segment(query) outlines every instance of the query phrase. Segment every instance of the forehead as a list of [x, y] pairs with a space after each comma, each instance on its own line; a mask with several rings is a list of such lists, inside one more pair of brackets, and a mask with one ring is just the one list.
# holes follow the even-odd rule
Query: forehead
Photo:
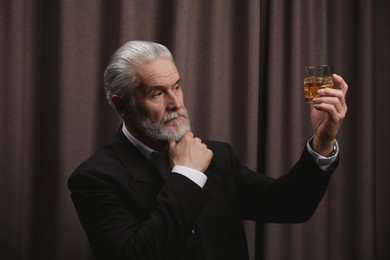
[[142, 84], [147, 86], [160, 85], [172, 84], [176, 82], [179, 78], [179, 73], [175, 64], [171, 60], [167, 59], [158, 59], [151, 62], [141, 65], [137, 68], [137, 72], [140, 77]]

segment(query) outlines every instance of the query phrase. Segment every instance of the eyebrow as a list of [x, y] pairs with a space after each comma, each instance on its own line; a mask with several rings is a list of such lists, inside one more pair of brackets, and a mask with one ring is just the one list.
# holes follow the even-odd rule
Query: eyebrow
[[[150, 85], [152, 86], [147, 86], [145, 90], [145, 92], [149, 92], [148, 93], [151, 91], [156, 90], [162, 90], [166, 88], [165, 86], [161, 85]], [[181, 78], [180, 78], [173, 84], [176, 85], [174, 84], [179, 84], [181, 82]]]
[[156, 85], [158, 86], [152, 86], [148, 87], [145, 89], [145, 93], [146, 95], [149, 94], [154, 91], [162, 91], [166, 88], [164, 86], [160, 86]]

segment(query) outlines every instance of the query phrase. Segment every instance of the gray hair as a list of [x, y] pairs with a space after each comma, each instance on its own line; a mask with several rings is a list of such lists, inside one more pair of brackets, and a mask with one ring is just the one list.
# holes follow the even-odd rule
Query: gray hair
[[129, 103], [132, 108], [135, 108], [135, 100], [133, 94], [134, 89], [140, 84], [139, 76], [136, 70], [138, 66], [151, 62], [159, 58], [165, 58], [173, 61], [172, 55], [167, 47], [157, 43], [144, 41], [129, 41], [120, 47], [112, 56], [104, 73], [104, 85], [107, 99], [110, 105], [112, 105], [111, 97], [115, 94], [123, 96]]

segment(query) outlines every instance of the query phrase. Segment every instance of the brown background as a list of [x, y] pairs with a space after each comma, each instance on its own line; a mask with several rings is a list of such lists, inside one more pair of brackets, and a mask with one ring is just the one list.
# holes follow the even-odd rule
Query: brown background
[[93, 258], [70, 199], [66, 184], [69, 175], [77, 165], [94, 151], [110, 141], [120, 122], [115, 113], [105, 102], [101, 75], [112, 52], [126, 41], [137, 39], [157, 41], [166, 45], [171, 49], [183, 78], [187, 106], [191, 114], [194, 131], [201, 137], [231, 142], [244, 162], [252, 168], [273, 176], [280, 176], [297, 160], [306, 141], [310, 137], [309, 108], [302, 98], [302, 69], [305, 64], [329, 63], [335, 72], [343, 76], [349, 85], [348, 101], [349, 111], [338, 139], [341, 147], [341, 164], [331, 182], [327, 195], [310, 221], [300, 225], [257, 224], [256, 232], [249, 232], [251, 259], [278, 260], [294, 259], [299, 260], [366, 260], [390, 258], [390, 212], [388, 199], [390, 195], [390, 166], [388, 152], [390, 145], [389, 101], [390, 1], [356, 0], [222, 0], [175, 1], [149, 0], [110, 1], [100, 0], [1, 0], [0, 8], [0, 259], [76, 259], [85, 260]]

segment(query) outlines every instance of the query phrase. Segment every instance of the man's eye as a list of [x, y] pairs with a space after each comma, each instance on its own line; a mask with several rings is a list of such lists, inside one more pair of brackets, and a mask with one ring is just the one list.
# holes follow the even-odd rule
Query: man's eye
[[151, 96], [154, 98], [160, 97], [162, 95], [162, 91], [155, 91], [153, 92], [152, 92]]

